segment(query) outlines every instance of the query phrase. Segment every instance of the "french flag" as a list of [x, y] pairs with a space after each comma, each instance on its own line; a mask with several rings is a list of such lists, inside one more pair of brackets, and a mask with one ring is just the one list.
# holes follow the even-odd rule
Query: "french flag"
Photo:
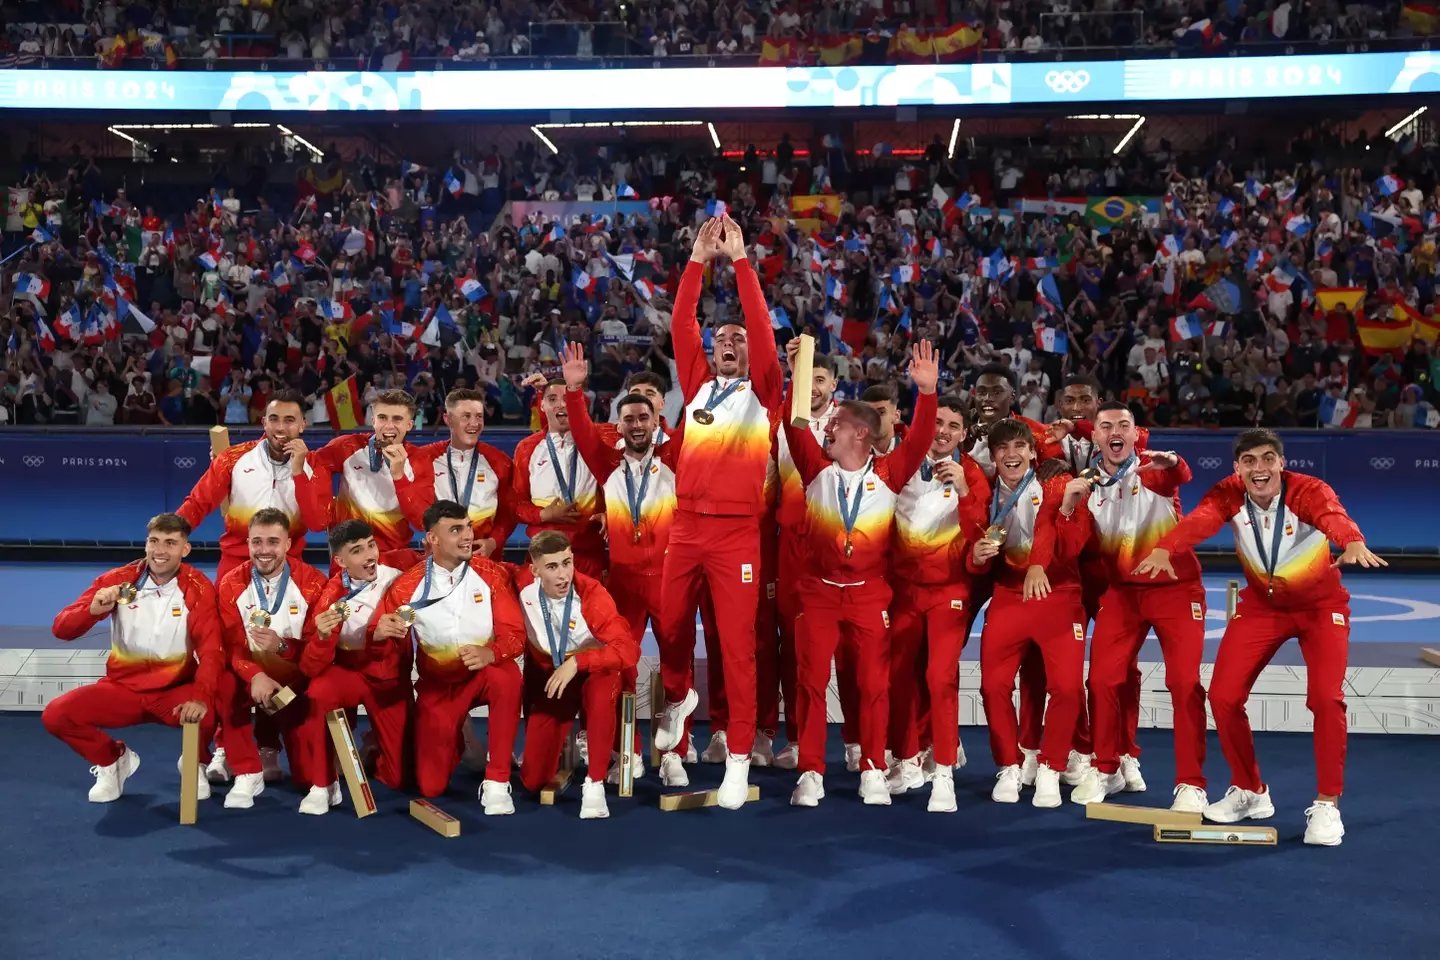
[[1297, 237], [1302, 237], [1310, 233], [1312, 226], [1311, 222], [1307, 216], [1297, 213], [1289, 217], [1285, 223], [1285, 229]]
[[337, 301], [327, 298], [319, 301], [318, 305], [321, 315], [330, 323], [348, 320], [353, 316], [353, 311], [349, 303], [344, 301]]
[[[957, 208], [957, 203], [940, 185], [936, 184], [932, 186], [932, 198], [945, 216], [947, 216]], [[962, 199], [968, 203], [969, 194], [962, 195]]]
[[818, 246], [812, 248], [810, 264], [810, 271], [819, 273], [824, 271], [825, 263]]
[[1244, 185], [1244, 191], [1247, 197], [1258, 202], [1263, 200], [1268, 197], [1271, 192], [1269, 186], [1262, 183], [1254, 178], [1247, 178]]
[[1045, 257], [1033, 258], [1026, 258], [1024, 262], [1027, 270], [1033, 272], [1038, 272], [1045, 269], [1052, 269], [1058, 267], [1058, 260], [1055, 258]]
[[474, 276], [456, 280], [456, 288], [469, 302], [476, 303], [486, 296], [487, 292], [483, 285]]
[[37, 331], [38, 340], [41, 347], [48, 352], [54, 350], [56, 346], [56, 339], [54, 334], [44, 320], [38, 317], [35, 320]]
[[1180, 251], [1179, 242], [1175, 235], [1171, 234], [1167, 234], [1162, 240], [1161, 245], [1162, 249], [1168, 257], [1174, 257], [1178, 256]]
[[1205, 332], [1204, 326], [1197, 315], [1190, 313], [1173, 317], [1169, 323], [1171, 339], [1173, 341], [1184, 341], [1204, 336]]
[[913, 265], [907, 264], [895, 268], [892, 272], [891, 279], [894, 284], [912, 283], [915, 277], [915, 269]]
[[705, 209], [707, 217], [722, 217], [726, 215], [728, 210], [728, 206], [725, 201], [715, 199], [711, 199], [707, 201]]
[[83, 315], [78, 304], [73, 303], [58, 315], [55, 322], [55, 328], [63, 337], [77, 342], [81, 339], [80, 335], [84, 320]]
[[1293, 199], [1296, 193], [1296, 187], [1293, 181], [1279, 185], [1277, 189], [1276, 194], [1278, 200], [1283, 203], [1288, 203]]
[[16, 274], [14, 278], [15, 287], [14, 291], [15, 295], [29, 296], [41, 300], [48, 298], [50, 290], [50, 282], [42, 276], [30, 274]]
[[586, 271], [577, 269], [574, 273], [572, 279], [573, 286], [580, 291], [586, 291], [591, 288], [593, 281], [592, 277]]
[[380, 313], [383, 331], [393, 336], [412, 340], [415, 335], [415, 325], [407, 321], [396, 322], [395, 314], [392, 309], [382, 309]]
[[627, 199], [638, 198], [638, 193], [632, 186], [627, 183], [622, 182], [617, 188], [616, 194], [619, 199]]
[[1206, 336], [1212, 337], [1223, 338], [1229, 329], [1228, 321], [1216, 319], [1208, 323], [1206, 327]]
[[1259, 271], [1263, 269], [1271, 262], [1272, 258], [1267, 252], [1260, 248], [1256, 248], [1251, 251], [1247, 259], [1246, 268], [1247, 271]]
[[942, 259], [945, 255], [945, 251], [938, 237], [932, 237], [928, 246], [928, 252], [931, 257], [936, 260]]
[[1042, 309], [1051, 313], [1060, 313], [1063, 309], [1063, 302], [1053, 273], [1046, 273], [1037, 286], [1037, 299]]
[[459, 329], [444, 304], [438, 304], [432, 309], [427, 323], [423, 320], [424, 328], [420, 339], [422, 344], [433, 347], [441, 347], [457, 341], [460, 337]]
[[1227, 197], [1221, 199], [1216, 208], [1218, 214], [1223, 217], [1230, 217], [1235, 211], [1235, 202], [1231, 199]]
[[651, 280], [643, 277], [635, 280], [632, 285], [636, 291], [644, 300], [648, 301], [652, 300], [657, 293], [663, 296], [667, 294], [666, 288], [655, 283]]
[[208, 270], [218, 270], [218, 261], [214, 253], [209, 250], [197, 256], [197, 261]]
[[825, 290], [826, 297], [835, 301], [843, 305], [847, 300], [847, 291], [844, 283], [835, 276], [831, 275], [826, 277]]
[[1339, 428], [1349, 428], [1354, 426], [1358, 415], [1358, 410], [1345, 399], [1332, 397], [1327, 394], [1320, 399], [1319, 414], [1321, 425]]
[[897, 331], [911, 332], [912, 327], [912, 321], [910, 309], [906, 307], [898, 322], [896, 327]]
[[898, 306], [890, 288], [887, 287], [881, 291], [878, 303], [877, 309], [882, 312], [893, 313], [897, 312]]
[[1006, 258], [1001, 250], [997, 249], [987, 258], [980, 263], [982, 277], [1002, 282], [1008, 280], [1014, 271], [1014, 263], [1012, 259]]
[[1378, 179], [1375, 183], [1376, 188], [1381, 195], [1387, 197], [1391, 196], [1400, 191], [1404, 186], [1403, 181], [1390, 174], [1386, 174]]
[[37, 243], [49, 243], [54, 237], [42, 227], [37, 226], [31, 234], [33, 241]]
[[456, 177], [452, 171], [447, 170], [444, 179], [444, 185], [453, 197], [459, 197], [463, 191], [463, 183]]
[[787, 312], [783, 307], [778, 306], [772, 308], [770, 312], [772, 323], [773, 330], [788, 329], [793, 330], [793, 324]]
[[1035, 342], [1038, 349], [1042, 351], [1054, 354], [1068, 354], [1068, 335], [1066, 331], [1061, 329], [1043, 326], [1036, 326], [1035, 331]]
[[1222, 248], [1227, 250], [1232, 248], [1238, 240], [1238, 235], [1237, 231], [1228, 229], [1221, 232], [1220, 239], [1219, 237]]

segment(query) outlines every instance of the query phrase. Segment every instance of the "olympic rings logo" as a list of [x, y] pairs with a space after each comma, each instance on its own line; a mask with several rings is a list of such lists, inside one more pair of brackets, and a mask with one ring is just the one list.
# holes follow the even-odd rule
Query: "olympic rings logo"
[[1215, 457], [1200, 457], [1197, 462], [1202, 468], [1209, 469], [1215, 469], [1221, 466], [1222, 462], [1221, 458]]
[[32, 455], [27, 455], [22, 458], [23, 463], [26, 467], [33, 468], [38, 468], [44, 464], [45, 460], [44, 456]]
[[1378, 457], [1370, 459], [1370, 465], [1377, 470], [1387, 470], [1392, 469], [1395, 465], [1395, 459], [1388, 457]]
[[195, 467], [197, 463], [196, 457], [176, 457], [173, 461], [175, 467], [181, 469], [190, 469]]
[[1091, 82], [1091, 76], [1087, 70], [1051, 70], [1045, 76], [1045, 82], [1055, 93], [1077, 93], [1084, 89]]

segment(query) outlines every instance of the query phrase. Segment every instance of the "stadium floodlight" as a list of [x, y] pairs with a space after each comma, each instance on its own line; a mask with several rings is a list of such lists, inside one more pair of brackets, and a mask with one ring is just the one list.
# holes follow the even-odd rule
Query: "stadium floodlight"
[[295, 133], [289, 128], [281, 123], [276, 125], [279, 132], [283, 135], [289, 137], [299, 144], [307, 149], [312, 154], [312, 159], [318, 161], [324, 159], [325, 155], [324, 151], [314, 145], [301, 136]]
[[531, 127], [532, 131], [553, 154], [559, 154], [557, 146], [545, 134], [537, 124]]
[[1399, 132], [1413, 122], [1428, 109], [1426, 106], [1421, 106], [1394, 125], [1385, 132], [1386, 138], [1396, 139]]
[[1134, 124], [1119, 142], [1112, 152], [1112, 154], [1116, 155], [1120, 154], [1130, 141], [1139, 131], [1146, 121], [1145, 116], [1141, 116], [1136, 119]]
[[957, 116], [953, 122], [952, 129], [949, 140], [947, 159], [954, 159], [955, 150], [960, 128], [960, 120]]
[[707, 122], [707, 127], [711, 137], [714, 146], [717, 151], [721, 151], [722, 147], [721, 140], [713, 122]]

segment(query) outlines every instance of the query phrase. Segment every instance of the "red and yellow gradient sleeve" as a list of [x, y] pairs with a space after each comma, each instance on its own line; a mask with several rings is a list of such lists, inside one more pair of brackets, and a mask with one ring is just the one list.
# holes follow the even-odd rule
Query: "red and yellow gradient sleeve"
[[981, 537], [988, 524], [992, 488], [984, 470], [966, 453], [962, 458], [962, 468], [968, 489], [968, 493], [957, 506], [960, 528], [963, 538], [963, 545], [972, 544]]
[[477, 445], [477, 453], [482, 453], [497, 477], [497, 506], [495, 515], [491, 518], [488, 530], [482, 532], [477, 528], [477, 536], [487, 536], [496, 540], [495, 556], [502, 554], [505, 545], [517, 525], [516, 500], [513, 479], [514, 467], [510, 458], [496, 447], [482, 443]]
[[76, 601], [62, 609], [52, 621], [52, 634], [59, 640], [68, 642], [78, 639], [88, 633], [96, 624], [109, 617], [109, 613], [98, 616], [91, 614], [90, 607], [97, 592], [107, 587], [134, 581], [139, 574], [143, 560], [110, 570], [96, 577]]
[[401, 511], [408, 523], [417, 530], [424, 531], [423, 514], [436, 499], [433, 480], [434, 459], [443, 455], [449, 442], [444, 440], [410, 449], [409, 463], [417, 481], [402, 485], [396, 483], [396, 491]]
[[260, 441], [256, 440], [230, 446], [213, 459], [206, 471], [175, 512], [183, 518], [194, 528], [198, 527], [209, 514], [220, 506], [230, 493], [233, 470], [238, 459], [254, 447]]
[[315, 623], [317, 615], [334, 605], [345, 593], [342, 576], [338, 574], [327, 581], [314, 602], [310, 604], [304, 628], [303, 649], [299, 659], [299, 668], [304, 675], [313, 679], [334, 663], [340, 630], [338, 626], [327, 633], [320, 633]]
[[606, 445], [589, 412], [586, 396], [582, 391], [567, 390], [564, 397], [571, 427], [571, 434], [581, 458], [597, 481], [597, 485], [603, 486], [605, 480], [620, 463], [623, 453], [612, 446]]
[[1286, 473], [1287, 483], [1286, 506], [1302, 521], [1318, 529], [1330, 542], [1343, 549], [1351, 543], [1364, 541], [1364, 535], [1344, 508], [1334, 490], [1327, 484], [1318, 478], [1302, 474]]
[[757, 274], [749, 260], [745, 259], [733, 263], [740, 300], [745, 320], [749, 362], [749, 376], [756, 395], [767, 410], [774, 410], [781, 405], [784, 392], [784, 378], [780, 365], [772, 321]]
[[1191, 512], [1185, 515], [1175, 527], [1159, 540], [1155, 548], [1172, 552], [1191, 550], [1220, 531], [1243, 508], [1245, 493], [1242, 479], [1232, 474], [1210, 489]]
[[887, 484], [898, 493], [918, 470], [933, 442], [938, 399], [936, 392], [920, 392], [915, 403], [914, 417], [915, 425], [906, 431], [894, 451], [880, 459]]
[[627, 620], [620, 615], [612, 597], [603, 585], [592, 578], [577, 574], [575, 583], [583, 614], [592, 634], [602, 644], [598, 647], [584, 649], [576, 654], [577, 668], [588, 673], [609, 670], [621, 670], [634, 667], [638, 660], [640, 650], [638, 641], [634, 638]]
[[677, 375], [686, 405], [693, 400], [702, 385], [710, 376], [710, 366], [705, 354], [697, 317], [697, 310], [706, 266], [692, 260], [687, 263], [678, 286], [673, 308], [670, 333], [677, 369]]
[[540, 513], [542, 508], [532, 502], [529, 465], [536, 449], [545, 434], [533, 433], [520, 441], [516, 448], [514, 458], [513, 488], [515, 493], [514, 510], [519, 521], [532, 526], [541, 523]]

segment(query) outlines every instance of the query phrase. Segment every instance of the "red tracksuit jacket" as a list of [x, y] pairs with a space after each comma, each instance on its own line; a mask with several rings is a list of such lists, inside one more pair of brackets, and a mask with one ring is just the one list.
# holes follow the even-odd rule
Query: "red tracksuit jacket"
[[106, 670], [107, 679], [137, 692], [164, 690], [194, 680], [197, 699], [212, 704], [225, 663], [215, 589], [206, 577], [187, 564], [182, 564], [173, 580], [165, 587], [170, 591], [171, 615], [176, 629], [170, 634], [158, 628], [153, 636], [128, 636], [125, 628], [136, 605], [128, 608], [118, 605], [108, 614], [96, 618], [89, 608], [99, 589], [136, 581], [146, 564], [143, 559], [100, 574], [76, 601], [62, 610], [53, 620], [52, 633], [58, 639], [70, 642], [86, 634], [104, 618], [115, 618]]
[[[975, 576], [995, 571], [994, 588], [1019, 596], [1028, 568], [1037, 565], [1044, 569], [1052, 589], [1080, 584], [1078, 558], [1090, 537], [1089, 528], [1077, 523], [1063, 524], [1059, 509], [1064, 497], [1064, 490], [1071, 477], [1066, 474], [1060, 474], [1045, 482], [1033, 477], [1004, 522], [1008, 534], [1000, 554], [983, 564], [975, 564], [971, 550], [966, 552], [966, 568]], [[1012, 492], [1004, 488], [996, 479], [1002, 503], [1008, 500]]]
[[[1132, 471], [1111, 487], [1095, 486], [1088, 498], [1080, 502], [1069, 518], [1060, 515], [1059, 525], [1079, 524], [1084, 530], [1093, 532], [1109, 582], [1113, 585], [1153, 586], [1157, 582], [1146, 576], [1135, 576], [1134, 569], [1180, 521], [1178, 488], [1191, 479], [1191, 471], [1183, 459], [1178, 459], [1174, 467], [1162, 470]], [[1180, 581], [1199, 580], [1201, 572], [1199, 563], [1192, 549], [1172, 552], [1172, 564]]]
[[[470, 457], [477, 454], [483, 459], [478, 465], [469, 503], [465, 504], [476, 539], [494, 538], [499, 552], [517, 524], [514, 500], [513, 462], [503, 452], [485, 442], [478, 443], [473, 453], [450, 450], [450, 441], [438, 441], [412, 450], [411, 462], [416, 478], [416, 482], [397, 485], [397, 494], [405, 519], [417, 530], [424, 530], [423, 515], [426, 509], [438, 499], [459, 501], [469, 478]], [[425, 477], [433, 477], [433, 482], [426, 485]], [[454, 486], [451, 476], [454, 471]]]
[[[306, 525], [297, 493], [297, 484], [292, 476], [288, 463], [276, 464], [270, 459], [263, 438], [231, 446], [217, 456], [176, 512], [196, 528], [208, 514], [224, 503], [223, 521], [224, 527], [220, 540], [222, 554], [242, 561], [248, 557], [248, 525], [251, 518], [262, 508], [278, 508], [290, 518], [291, 556], [300, 560], [304, 550]], [[307, 462], [307, 470], [314, 471]]]
[[[377, 472], [370, 469], [367, 445], [374, 434], [347, 434], [336, 438], [306, 458], [314, 474], [309, 478], [296, 478], [296, 487], [306, 526], [313, 531], [322, 531], [345, 519], [361, 519], [369, 524], [382, 551], [408, 548], [412, 539], [412, 532], [401, 505], [401, 494], [414, 495], [407, 487], [417, 483], [415, 465], [417, 448], [407, 443], [405, 447], [411, 459], [404, 476], [394, 480], [384, 457]], [[339, 491], [332, 498], [333, 478], [339, 476]]]
[[[957, 496], [953, 485], [942, 483], [932, 475], [928, 481], [918, 469], [900, 491], [896, 508], [894, 574], [894, 584], [937, 585], [961, 582], [967, 579], [965, 559], [970, 545], [982, 535], [987, 525], [991, 486], [982, 469], [967, 455], [962, 455], [960, 464], [968, 491], [965, 496]], [[930, 463], [927, 453], [924, 463]]]
[[[618, 611], [610, 594], [600, 582], [577, 572], [574, 577], [575, 601], [571, 614], [568, 650], [574, 650], [578, 669], [587, 673], [611, 670], [618, 671], [634, 667], [639, 658], [640, 644], [633, 640], [628, 622]], [[525, 634], [529, 640], [527, 655], [547, 673], [554, 669], [548, 646], [547, 635], [538, 598], [539, 585], [528, 568], [520, 574], [518, 584]], [[559, 616], [565, 603], [561, 600], [550, 602], [551, 615]]]
[[[514, 464], [514, 510], [519, 520], [527, 525], [529, 536], [547, 530], [558, 530], [569, 537], [576, 552], [604, 556], [605, 543], [597, 523], [590, 518], [604, 511], [595, 477], [578, 453], [573, 432], [563, 437], [543, 432], [531, 434], [517, 445]], [[552, 463], [546, 437], [551, 437], [560, 457], [558, 468], [572, 487], [574, 500], [582, 519], [570, 524], [549, 523], [541, 520], [541, 511], [554, 500], [565, 498], [556, 474], [557, 464]], [[570, 469], [572, 451], [576, 454], [573, 478]]]
[[362, 673], [371, 655], [366, 643], [368, 630], [390, 584], [401, 574], [424, 557], [414, 550], [397, 550], [380, 554], [376, 578], [371, 587], [349, 600], [350, 616], [329, 634], [321, 634], [315, 626], [316, 617], [349, 593], [345, 588], [342, 573], [331, 577], [306, 618], [303, 648], [299, 664], [301, 670], [307, 677], [315, 678], [333, 663]]
[[[289, 581], [278, 611], [274, 613], [270, 628], [289, 641], [286, 654], [258, 650], [251, 645], [247, 632], [248, 617], [259, 605], [252, 582], [253, 561], [248, 561], [226, 574], [218, 586], [221, 623], [228, 661], [232, 670], [247, 684], [263, 671], [282, 686], [303, 683], [304, 677], [298, 665], [304, 649], [305, 624], [326, 583], [325, 576], [303, 561], [288, 559]], [[273, 605], [274, 598], [267, 595], [264, 600], [267, 606]]]
[[[1336, 598], [1348, 598], [1338, 570], [1332, 564], [1329, 546], [1331, 542], [1342, 548], [1365, 537], [1344, 509], [1332, 488], [1318, 478], [1287, 470], [1283, 472], [1285, 518], [1272, 582], [1267, 574], [1246, 506], [1244, 483], [1238, 475], [1229, 476], [1212, 488], [1190, 514], [1156, 544], [1173, 553], [1194, 553], [1192, 548], [1216, 533], [1227, 521], [1233, 525], [1236, 551], [1246, 577], [1251, 598], [1279, 609], [1292, 610], [1330, 606]], [[1274, 526], [1278, 519], [1279, 497], [1268, 511], [1255, 508], [1266, 558], [1274, 547]]]

